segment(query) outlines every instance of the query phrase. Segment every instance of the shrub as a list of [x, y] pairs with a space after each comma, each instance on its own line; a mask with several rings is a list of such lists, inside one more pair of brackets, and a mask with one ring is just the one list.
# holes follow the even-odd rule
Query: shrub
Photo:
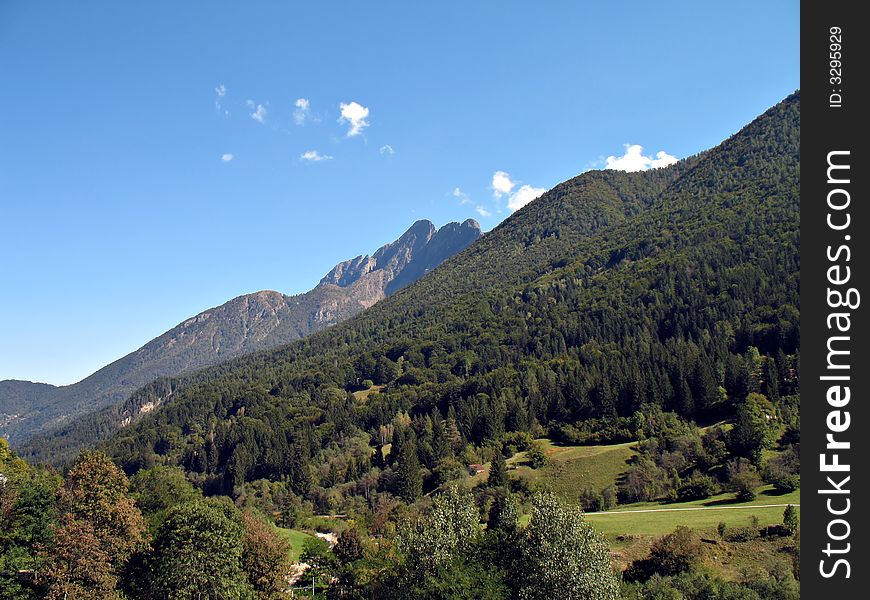
[[617, 491], [614, 485], [610, 485], [602, 490], [602, 498], [603, 502], [602, 506], [602, 510], [610, 510], [614, 508], [618, 505]]
[[758, 529], [754, 527], [738, 527], [729, 529], [725, 539], [730, 542], [746, 542], [754, 540], [759, 537]]
[[619, 485], [619, 492], [620, 500], [624, 503], [630, 503], [655, 500], [663, 494], [668, 481], [668, 474], [649, 459], [642, 459], [639, 463], [633, 466], [627, 471], [624, 479]]
[[696, 471], [683, 481], [677, 491], [677, 498], [682, 501], [698, 500], [708, 498], [716, 492], [716, 483], [712, 477], [700, 473]]
[[532, 468], [537, 469], [543, 467], [548, 460], [540, 443], [535, 441], [530, 446], [526, 454], [526, 459]]
[[796, 446], [789, 446], [785, 451], [769, 460], [765, 466], [764, 471], [764, 479], [768, 482], [774, 485], [775, 489], [785, 492], [790, 492], [799, 488], [800, 484], [800, 460]]
[[737, 498], [742, 501], [748, 501], [756, 498], [755, 489], [762, 484], [762, 480], [756, 469], [749, 460], [743, 458], [739, 458], [729, 462], [727, 468], [727, 473], [729, 488], [737, 494]]
[[582, 506], [585, 511], [592, 512], [604, 510], [604, 499], [602, 494], [592, 488], [586, 487], [581, 490], [578, 497], [579, 504]]
[[655, 574], [666, 576], [672, 575], [693, 570], [702, 557], [703, 548], [700, 540], [695, 532], [685, 526], [679, 526], [674, 532], [663, 537], [653, 543], [647, 558], [633, 562], [625, 572], [624, 576], [627, 581], [645, 581]]

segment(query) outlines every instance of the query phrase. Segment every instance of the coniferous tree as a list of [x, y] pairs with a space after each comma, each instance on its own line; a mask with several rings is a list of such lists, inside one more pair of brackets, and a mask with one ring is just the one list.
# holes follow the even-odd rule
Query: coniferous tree
[[401, 445], [401, 453], [396, 460], [397, 464], [395, 474], [395, 494], [408, 503], [414, 502], [422, 495], [422, 477], [416, 447], [416, 439], [412, 431]]
[[508, 484], [507, 465], [505, 459], [501, 451], [496, 448], [491, 464], [487, 482], [490, 487], [502, 487]]

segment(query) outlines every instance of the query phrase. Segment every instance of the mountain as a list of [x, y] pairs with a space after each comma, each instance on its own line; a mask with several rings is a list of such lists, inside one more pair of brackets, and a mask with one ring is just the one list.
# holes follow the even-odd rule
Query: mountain
[[[150, 384], [131, 395], [128, 406], [153, 409], [100, 446], [130, 473], [154, 464], [178, 464], [207, 492], [237, 494], [247, 482], [272, 479], [332, 511], [330, 500], [369, 493], [371, 486], [413, 499], [421, 488], [432, 490], [455, 463], [452, 453], [541, 432], [573, 443], [626, 441], [653, 427], [656, 407], [699, 422], [728, 418], [752, 391], [764, 393], [781, 413], [795, 410], [799, 388], [799, 170], [800, 98], [795, 93], [715, 148], [662, 169], [633, 173], [594, 170], [559, 184], [432, 272], [350, 320], [285, 346], [245, 356], [199, 372]], [[367, 261], [360, 259], [332, 274], [335, 282], [368, 270]], [[396, 443], [388, 457], [381, 451], [391, 432]], [[378, 460], [381, 471], [368, 471], [372, 460]]]
[[75, 385], [59, 387], [23, 382], [0, 382], [0, 433], [19, 445], [35, 434], [60, 426], [65, 432], [75, 418], [121, 402], [135, 389], [159, 377], [176, 375], [215, 364], [234, 357], [288, 343], [341, 321], [365, 309], [426, 274], [452, 255], [462, 250], [481, 235], [480, 224], [470, 219], [462, 223], [450, 223], [437, 230], [429, 220], [417, 221], [397, 240], [380, 248], [371, 256], [360, 256], [339, 264], [311, 291], [289, 297], [274, 291], [262, 291], [237, 297], [222, 305], [205, 311], [187, 320], [133, 352], [103, 368]]
[[35, 405], [40, 403], [58, 388], [49, 384], [18, 380], [2, 380], [0, 384], [0, 433], [10, 424], [18, 420]]

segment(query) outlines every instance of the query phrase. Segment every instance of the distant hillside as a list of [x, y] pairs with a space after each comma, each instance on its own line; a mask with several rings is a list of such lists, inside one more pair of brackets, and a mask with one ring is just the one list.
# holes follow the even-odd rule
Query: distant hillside
[[371, 256], [361, 256], [339, 264], [312, 291], [289, 297], [274, 291], [262, 291], [237, 297], [222, 305], [200, 313], [146, 344], [138, 350], [114, 362], [74, 385], [58, 387], [14, 381], [0, 383], [0, 436], [6, 436], [14, 445], [20, 445], [37, 433], [59, 428], [62, 435], [75, 428], [76, 417], [118, 404], [137, 388], [159, 377], [176, 375], [209, 366], [234, 357], [288, 343], [353, 316], [427, 273], [454, 254], [462, 250], [482, 234], [478, 223], [472, 220], [448, 224], [437, 230], [429, 220], [416, 221], [399, 239], [380, 248]]
[[[153, 410], [100, 446], [130, 473], [155, 464], [179, 464], [209, 493], [237, 494], [244, 484], [265, 478], [288, 485], [301, 497], [341, 499], [377, 488], [411, 501], [436, 486], [464, 448], [492, 446], [513, 435], [543, 432], [570, 441], [625, 441], [644, 432], [658, 408], [698, 422], [731, 417], [751, 392], [764, 393], [781, 413], [794, 409], [799, 389], [799, 173], [800, 98], [795, 93], [715, 148], [666, 168], [637, 173], [591, 171], [558, 185], [428, 275], [352, 319], [283, 347], [238, 358], [200, 372], [151, 384], [131, 395], [130, 405]], [[332, 274], [335, 282], [368, 268], [361, 259]], [[371, 460], [384, 476], [370, 475]], [[389, 455], [379, 451], [392, 439]]]
[[49, 384], [18, 380], [2, 380], [0, 384], [0, 432], [4, 431], [8, 425], [23, 418], [25, 414], [31, 411], [33, 406], [38, 406], [58, 388]]

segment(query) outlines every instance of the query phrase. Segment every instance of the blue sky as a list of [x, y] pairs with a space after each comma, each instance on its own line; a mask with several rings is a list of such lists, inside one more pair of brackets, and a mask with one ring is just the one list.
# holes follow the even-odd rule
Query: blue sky
[[292, 293], [308, 290], [338, 261], [373, 250], [402, 233], [416, 219], [427, 218], [438, 224], [475, 217], [487, 231], [536, 194], [585, 170], [606, 165], [648, 167], [712, 147], [799, 86], [799, 2], [437, 2], [43, 2], [0, 0], [0, 379], [17, 378], [64, 384], [77, 381], [192, 315], [241, 294], [267, 288]]

